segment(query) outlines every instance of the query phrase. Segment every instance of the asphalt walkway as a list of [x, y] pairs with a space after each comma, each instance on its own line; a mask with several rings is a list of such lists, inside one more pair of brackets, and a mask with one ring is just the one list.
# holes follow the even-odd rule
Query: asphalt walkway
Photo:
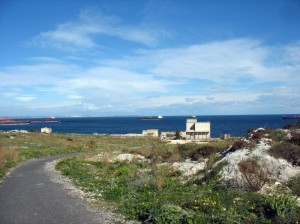
[[56, 160], [63, 156], [55, 156], [51, 157], [29, 161], [19, 167], [6, 177], [0, 185], [0, 223], [3, 224], [52, 224], [56, 223], [63, 224], [81, 224], [108, 223], [112, 223], [111, 219], [107, 216], [105, 212], [94, 212], [88, 209], [85, 200], [68, 194], [68, 190], [64, 188], [62, 184], [57, 183], [52, 180], [49, 174], [44, 168], [46, 163]]

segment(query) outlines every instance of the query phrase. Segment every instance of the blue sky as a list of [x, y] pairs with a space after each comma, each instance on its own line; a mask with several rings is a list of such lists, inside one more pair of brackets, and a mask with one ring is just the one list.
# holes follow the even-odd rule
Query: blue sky
[[176, 0], [87, 0], [83, 1], [75, 0], [0, 0], [0, 116], [75, 116], [88, 115], [93, 116], [116, 115], [201, 115], [236, 114], [300, 114], [300, 0], [294, 0], [214, 0], [208, 1], [200, 0], [190, 1]]

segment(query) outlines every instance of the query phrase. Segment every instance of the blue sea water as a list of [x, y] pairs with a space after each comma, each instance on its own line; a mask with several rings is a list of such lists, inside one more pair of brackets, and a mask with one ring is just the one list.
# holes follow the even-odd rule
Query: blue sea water
[[[102, 134], [117, 134], [138, 133], [142, 133], [142, 130], [149, 129], [158, 129], [161, 131], [175, 131], [178, 129], [184, 131], [186, 123], [186, 116], [166, 116], [161, 120], [140, 120], [139, 117], [92, 117], [70, 118], [55, 118], [61, 121], [60, 123], [35, 124], [19, 125], [0, 125], [0, 130], [36, 130], [42, 127], [51, 127], [54, 132], [65, 133], [70, 133], [91, 134], [95, 133]], [[269, 128], [280, 128], [287, 124], [295, 122], [295, 120], [283, 120], [281, 115], [221, 115], [215, 116], [197, 116], [198, 121], [211, 121], [211, 131], [212, 137], [220, 137], [220, 135], [227, 133], [233, 136], [246, 136], [248, 128], [271, 127]]]

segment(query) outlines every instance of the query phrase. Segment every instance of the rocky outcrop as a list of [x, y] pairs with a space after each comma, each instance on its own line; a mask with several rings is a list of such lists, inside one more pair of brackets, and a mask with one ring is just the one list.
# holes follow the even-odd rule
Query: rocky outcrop
[[122, 154], [114, 153], [103, 152], [94, 156], [88, 157], [87, 156], [86, 160], [91, 161], [98, 161], [102, 162], [104, 161], [113, 163], [118, 162], [130, 162], [128, 163], [135, 162], [140, 162], [145, 161], [150, 162], [145, 157], [138, 154], [120, 153]]
[[173, 163], [171, 167], [174, 168], [174, 169], [182, 172], [182, 176], [187, 177], [192, 176], [196, 174], [200, 171], [205, 169], [206, 165], [206, 163], [208, 159], [206, 159], [201, 162], [195, 161], [177, 162]]
[[132, 154], [126, 153], [128, 154], [120, 154], [110, 160], [112, 162], [119, 162], [117, 161], [124, 162], [137, 162], [148, 161], [145, 157], [138, 154]]
[[286, 160], [282, 159], [278, 159], [273, 157], [268, 154], [268, 150], [269, 150], [271, 146], [272, 140], [267, 138], [261, 138], [257, 144], [253, 147], [246, 146], [240, 149], [231, 152], [228, 150], [226, 154], [217, 164], [225, 161], [227, 165], [223, 167], [220, 173], [221, 175], [221, 179], [225, 181], [235, 185], [239, 187], [245, 187], [245, 176], [240, 170], [239, 163], [243, 161], [251, 159], [252, 161], [256, 161], [258, 165], [257, 169], [261, 169], [261, 172], [266, 176], [269, 181], [274, 182], [281, 183], [285, 183], [291, 178], [295, 176], [300, 173], [300, 167], [294, 166]]

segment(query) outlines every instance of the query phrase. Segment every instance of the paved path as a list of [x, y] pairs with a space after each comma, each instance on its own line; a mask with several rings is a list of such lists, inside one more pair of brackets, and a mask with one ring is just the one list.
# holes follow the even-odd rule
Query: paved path
[[28, 161], [28, 162], [19, 167], [3, 180], [3, 181], [0, 185], [0, 223], [3, 224], [49, 224], [57, 223], [62, 224], [80, 224], [109, 223], [113, 222], [111, 217], [103, 211], [97, 212], [90, 210], [86, 205], [86, 201], [77, 197], [71, 196], [66, 188], [61, 184], [54, 182], [53, 181], [50, 174], [44, 167], [46, 163], [55, 160], [63, 156], [55, 156], [42, 159]]

